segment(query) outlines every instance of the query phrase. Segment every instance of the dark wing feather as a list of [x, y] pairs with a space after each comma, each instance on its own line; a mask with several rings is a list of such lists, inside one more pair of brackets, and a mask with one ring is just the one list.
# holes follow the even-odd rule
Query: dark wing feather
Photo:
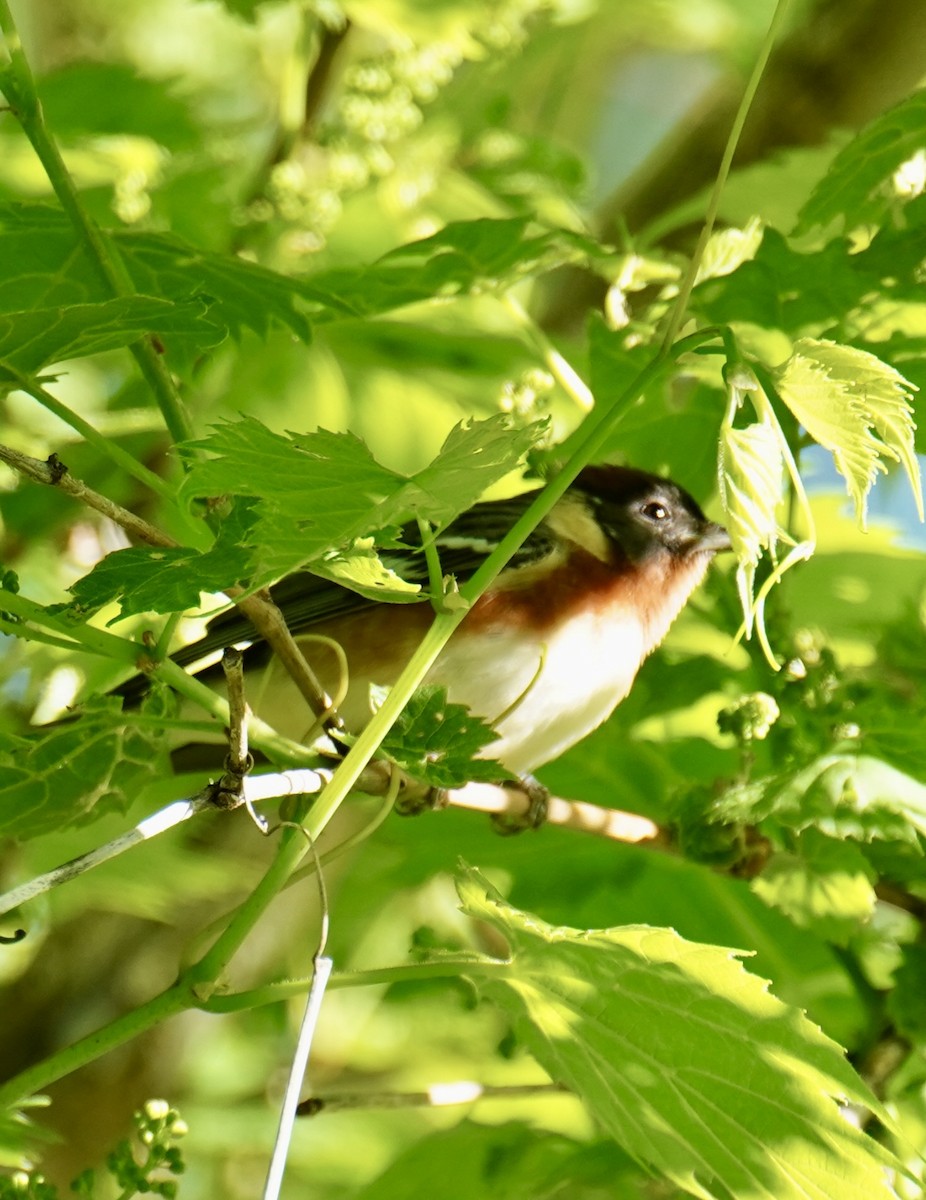
[[[507, 499], [485, 502], [466, 511], [436, 536], [442, 571], [453, 576], [461, 583], [469, 579], [526, 509], [536, 493], [532, 492]], [[353, 613], [381, 603], [305, 570], [292, 574], [269, 588], [293, 635], [308, 632], [321, 621]], [[246, 617], [235, 607], [211, 620], [203, 637], [175, 652], [171, 657], [180, 666], [189, 666], [223, 648], [246, 640], [252, 644], [246, 659], [248, 667], [265, 657], [266, 646]], [[383, 562], [405, 580], [427, 586], [428, 576], [417, 525], [409, 525], [402, 531], [403, 546], [379, 552]], [[523, 566], [549, 552], [553, 537], [542, 523], [525, 541], [508, 564], [513, 567]], [[147, 688], [147, 677], [137, 676], [114, 690], [131, 701], [139, 698]]]

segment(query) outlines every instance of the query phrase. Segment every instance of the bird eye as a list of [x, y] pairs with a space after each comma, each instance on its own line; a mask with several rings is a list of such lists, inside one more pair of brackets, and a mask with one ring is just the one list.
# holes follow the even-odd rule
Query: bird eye
[[669, 516], [669, 511], [662, 503], [653, 501], [644, 505], [641, 510], [644, 516], [653, 521], [658, 522], [666, 520]]

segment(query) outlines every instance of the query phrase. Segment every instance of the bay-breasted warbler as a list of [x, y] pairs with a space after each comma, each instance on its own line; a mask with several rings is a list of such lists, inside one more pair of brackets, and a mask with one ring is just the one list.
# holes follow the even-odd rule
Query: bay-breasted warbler
[[[731, 548], [726, 530], [706, 518], [692, 496], [669, 480], [630, 467], [586, 467], [467, 614], [424, 681], [445, 686], [450, 701], [461, 703], [494, 726], [499, 738], [484, 751], [518, 777], [555, 758], [602, 723], [627, 695], [645, 658], [657, 646], [703, 576], [715, 552]], [[347, 686], [337, 705], [348, 729], [357, 730], [370, 719], [370, 684], [392, 685], [413, 652], [434, 614], [429, 604], [381, 604], [310, 573], [300, 571], [270, 589], [296, 639], [308, 636], [306, 656], [329, 694], [338, 695], [340, 682]], [[470, 577], [530, 504], [535, 491], [475, 505], [437, 534], [435, 541], [442, 569], [461, 582]], [[262, 675], [249, 669], [261, 662], [261, 646], [255, 642], [247, 652], [248, 699], [254, 711], [285, 735], [301, 741], [315, 721], [288, 674], [271, 660]], [[253, 629], [237, 609], [214, 618], [205, 637], [173, 656], [182, 665], [194, 664], [216, 648], [256, 639]], [[407, 549], [385, 551], [383, 557], [405, 580], [427, 583], [428, 572], [416, 529], [406, 531]]]

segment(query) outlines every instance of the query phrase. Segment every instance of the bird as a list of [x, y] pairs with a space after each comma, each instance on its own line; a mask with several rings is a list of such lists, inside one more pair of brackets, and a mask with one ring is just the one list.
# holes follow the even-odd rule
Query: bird
[[[630, 466], [598, 465], [585, 467], [468, 612], [423, 681], [446, 688], [448, 702], [462, 704], [493, 727], [497, 738], [482, 751], [518, 780], [562, 754], [606, 720], [630, 691], [643, 661], [660, 644], [718, 552], [732, 549], [726, 529], [706, 517], [692, 496], [672, 480]], [[346, 658], [347, 690], [338, 707], [347, 729], [357, 732], [371, 717], [370, 685], [392, 686], [434, 617], [430, 604], [393, 604], [376, 601], [308, 571], [298, 571], [269, 589], [296, 640], [304, 639], [309, 663], [330, 695], [338, 690]], [[171, 656], [187, 667], [220, 648], [246, 641], [245, 664], [250, 708], [284, 735], [302, 742], [315, 721], [294, 684], [237, 608], [214, 617], [203, 637]], [[536, 489], [509, 498], [479, 502], [436, 533], [434, 541], [443, 572], [461, 582], [471, 577], [538, 494]], [[428, 573], [418, 524], [406, 526], [397, 547], [381, 552], [386, 565], [427, 588]]]

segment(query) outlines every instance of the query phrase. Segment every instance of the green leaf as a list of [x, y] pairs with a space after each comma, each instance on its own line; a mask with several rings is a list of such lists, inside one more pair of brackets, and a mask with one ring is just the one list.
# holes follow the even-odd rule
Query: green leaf
[[810, 326], [825, 327], [854, 306], [865, 292], [880, 288], [880, 280], [869, 273], [866, 254], [850, 256], [843, 242], [832, 241], [816, 253], [801, 253], [793, 249], [777, 230], [768, 228], [754, 259], [745, 262], [729, 276], [705, 280], [693, 291], [692, 304], [707, 321], [723, 324], [750, 324], [801, 333]]
[[635, 1186], [639, 1172], [611, 1141], [591, 1142], [575, 1140], [555, 1132], [513, 1122], [498, 1126], [465, 1120], [449, 1129], [439, 1130], [407, 1147], [375, 1181], [358, 1193], [354, 1200], [407, 1200], [409, 1196], [433, 1194], [435, 1179], [440, 1179], [440, 1200], [553, 1200], [603, 1200], [620, 1195], [620, 1200], [641, 1200], [644, 1193]]
[[819, 757], [799, 771], [785, 776], [757, 780], [732, 790], [713, 804], [712, 815], [717, 819], [751, 824], [771, 818], [780, 826], [799, 832], [812, 827], [835, 839], [851, 838], [864, 842], [876, 840], [904, 842], [918, 848], [920, 836], [926, 836], [926, 785], [879, 759], [867, 755], [829, 754]]
[[779, 528], [777, 513], [784, 494], [784, 473], [782, 453], [778, 433], [767, 420], [739, 428], [725, 424], [722, 430], [719, 451], [719, 473], [720, 493], [726, 516], [725, 524], [730, 536], [737, 559], [737, 581], [748, 630], [751, 624], [752, 604], [756, 568], [765, 549], [774, 554]]
[[[601, 452], [602, 459], [612, 458], [676, 479], [700, 499], [706, 497], [717, 483], [716, 435], [719, 422], [717, 387], [700, 386], [673, 388], [657, 383], [648, 389], [646, 395], [630, 406]], [[611, 331], [598, 316], [589, 321], [589, 371], [591, 388], [599, 403], [608, 404], [617, 399], [652, 359], [655, 348], [628, 338], [626, 330]], [[563, 457], [578, 444], [583, 435], [580, 426], [556, 452]], [[672, 438], [665, 437], [667, 427], [673, 430]]]
[[800, 839], [796, 853], [776, 853], [750, 887], [764, 902], [779, 908], [798, 924], [814, 930], [824, 939], [844, 946], [861, 925], [869, 921], [874, 912], [876, 897], [873, 886], [875, 874], [859, 848], [851, 842], [834, 840], [810, 828]]
[[926, 945], [912, 944], [903, 947], [903, 961], [895, 973], [894, 986], [887, 999], [887, 1011], [896, 1024], [899, 1033], [920, 1047], [926, 1039], [926, 1007], [922, 1001], [926, 991]]
[[221, 341], [225, 332], [206, 318], [207, 305], [200, 299], [178, 304], [149, 297], [135, 296], [95, 303], [0, 314], [0, 379], [14, 380], [15, 376], [7, 367], [29, 372], [65, 359], [76, 358], [128, 345], [148, 333], [194, 335], [202, 346]]
[[462, 421], [452, 429], [433, 462], [411, 477], [410, 484], [396, 500], [398, 521], [413, 514], [425, 517], [434, 524], [444, 526], [477, 501], [484, 491], [517, 467], [523, 455], [543, 438], [548, 428], [546, 419], [517, 429], [507, 414], [498, 414], [484, 420]]
[[885, 186], [898, 169], [924, 147], [923, 129], [926, 124], [926, 89], [915, 92], [896, 106], [873, 121], [840, 151], [800, 211], [796, 234], [804, 233], [816, 225], [825, 225], [838, 216], [844, 217], [846, 230], [864, 223], [880, 221], [897, 196]]
[[[492, 728], [463, 705], [448, 703], [445, 687], [425, 686], [417, 689], [380, 747], [382, 753], [415, 778], [437, 787], [459, 787], [470, 781], [497, 782], [511, 776], [499, 762], [476, 756], [498, 738]], [[386, 692], [376, 688], [373, 701], [381, 703]]]
[[180, 300], [193, 295], [206, 295], [213, 301], [210, 316], [222, 320], [234, 336], [238, 336], [243, 328], [248, 328], [265, 337], [274, 321], [289, 329], [304, 342], [311, 339], [311, 326], [301, 299], [302, 288], [298, 281], [238, 257], [199, 250], [170, 235], [124, 231], [115, 236], [116, 243], [140, 292]]
[[123, 63], [85, 62], [70, 63], [39, 80], [38, 89], [46, 120], [59, 138], [67, 139], [85, 135], [105, 135], [118, 134], [149, 138], [173, 150], [192, 150], [199, 146], [201, 135], [186, 102], [171, 93], [169, 82], [145, 78]]
[[99, 561], [90, 573], [75, 582], [69, 590], [74, 598], [71, 607], [75, 613], [95, 612], [104, 605], [119, 601], [121, 617], [144, 612], [171, 613], [199, 607], [202, 592], [220, 592], [244, 580], [253, 568], [253, 551], [240, 543], [247, 535], [254, 516], [243, 504], [222, 525], [215, 543], [206, 553], [187, 547], [133, 547], [112, 552]]
[[912, 394], [916, 389], [897, 371], [866, 351], [820, 339], [803, 338], [796, 342], [791, 357], [775, 372], [778, 391], [799, 422], [818, 443], [831, 451], [855, 504], [858, 517], [864, 527], [867, 508], [867, 497], [878, 471], [884, 471], [883, 455], [902, 463], [911, 483], [921, 520], [924, 516], [919, 465], [915, 454]]
[[229, 491], [256, 498], [257, 525], [251, 539], [259, 548], [258, 582], [276, 578], [378, 530], [404, 523], [416, 515], [438, 524], [446, 524], [478, 498], [482, 491], [516, 467], [524, 452], [544, 433], [543, 421], [520, 430], [513, 427], [510, 418], [503, 413], [485, 420], [459, 424], [448, 436], [435, 462], [408, 478], [379, 465], [361, 439], [350, 433], [275, 434], [253, 418], [220, 424], [206, 437], [190, 444], [215, 456], [194, 462], [181, 488], [187, 498], [223, 494]]
[[258, 10], [271, 0], [221, 0], [222, 5], [230, 13], [241, 18], [251, 24], [255, 24], [258, 18]]
[[745, 262], [753, 259], [763, 239], [763, 227], [761, 221], [754, 217], [742, 228], [730, 227], [713, 233], [707, 243], [699, 265], [696, 284], [706, 279], [725, 276], [732, 273]]
[[926, 254], [926, 195], [907, 203], [902, 226], [882, 228], [865, 249], [857, 252], [844, 238], [834, 239], [815, 252], [796, 251], [780, 233], [769, 227], [753, 260], [745, 262], [729, 276], [705, 280], [694, 290], [692, 305], [709, 323], [748, 325], [781, 329], [795, 335], [855, 326], [868, 331], [872, 304], [880, 298], [893, 308], [908, 303], [917, 305], [923, 290], [918, 268]]
[[[201, 251], [172, 236], [128, 230], [109, 231], [140, 295], [184, 304], [199, 296], [211, 299], [210, 320], [220, 322], [235, 335], [245, 326], [263, 336], [275, 320], [307, 342], [311, 332], [298, 282], [240, 258]], [[52, 308], [111, 301], [111, 295], [64, 212], [44, 204], [0, 203], [0, 260], [4, 268], [0, 280], [0, 311], [19, 311], [27, 307]], [[206, 332], [206, 346], [216, 342], [213, 326], [183, 332]]]
[[445, 299], [477, 291], [497, 291], [510, 287], [520, 279], [546, 272], [568, 263], [585, 263], [609, 257], [596, 242], [566, 229], [545, 230], [527, 216], [452, 222], [435, 234], [396, 248], [363, 270], [341, 268], [318, 274], [304, 281], [303, 294], [337, 315], [370, 316], [422, 301]]
[[414, 602], [421, 599], [421, 586], [404, 580], [385, 564], [376, 552], [372, 538], [356, 539], [346, 550], [330, 552], [312, 564], [312, 572], [372, 599], [393, 602]]
[[254, 510], [258, 520], [253, 539], [260, 548], [260, 582], [284, 574], [393, 521], [391, 501], [406, 482], [400, 475], [378, 464], [364, 443], [352, 433], [333, 433], [322, 430], [307, 435], [274, 433], [252, 417], [224, 422], [190, 445], [212, 456], [194, 461], [180, 492], [188, 499], [230, 493], [257, 498]]
[[833, 1099], [847, 1098], [881, 1112], [879, 1104], [845, 1060], [841, 1049], [799, 1011], [769, 994], [766, 982], [747, 973], [732, 950], [687, 942], [672, 930], [641, 926], [586, 931], [552, 926], [509, 905], [473, 870], [458, 883], [465, 913], [496, 928], [510, 944], [509, 969], [475, 979], [480, 990], [510, 1016], [518, 1035], [552, 1077], [576, 1090], [611, 1135], [634, 1157], [701, 1199], [736, 1196], [736, 1200], [871, 1199], [891, 1196], [884, 1169], [892, 1157], [843, 1117]]
[[[3, 738], [1, 755], [3, 782], [0, 786], [0, 834], [26, 839], [55, 831], [88, 817], [126, 811], [141, 787], [169, 769], [162, 729], [120, 711], [120, 701], [111, 697], [93, 700], [78, 719], [53, 727], [50, 731], [30, 738]], [[161, 693], [144, 704], [141, 716], [157, 716], [162, 710], [164, 699]]]

